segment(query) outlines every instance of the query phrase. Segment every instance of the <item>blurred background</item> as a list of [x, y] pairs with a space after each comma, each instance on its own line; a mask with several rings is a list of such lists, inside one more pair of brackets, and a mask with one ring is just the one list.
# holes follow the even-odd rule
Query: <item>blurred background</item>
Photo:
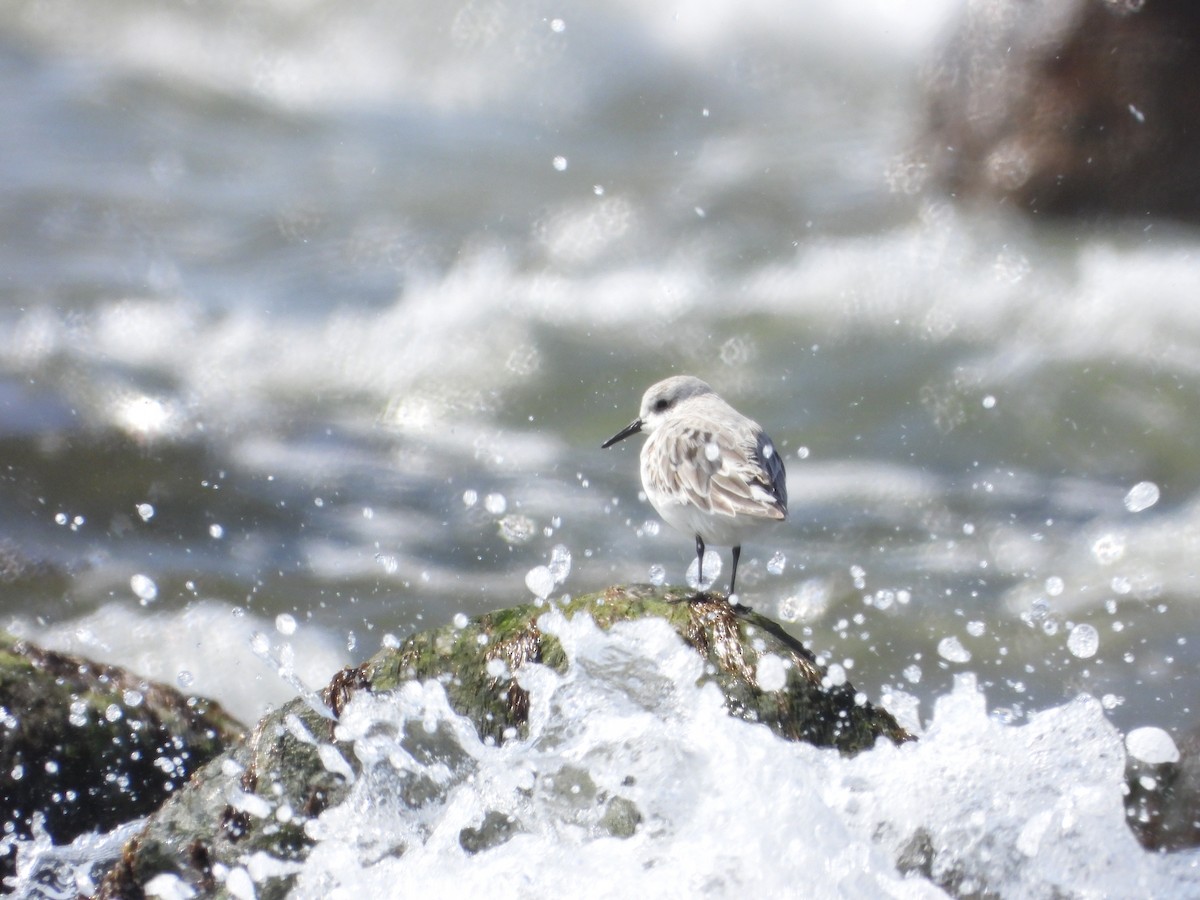
[[[292, 692], [249, 649], [257, 630], [312, 684], [410, 631], [533, 599], [553, 561], [554, 597], [629, 582], [683, 582], [693, 540], [667, 530], [639, 494], [636, 440], [602, 452], [599, 443], [633, 418], [643, 389], [670, 373], [698, 374], [770, 432], [788, 465], [791, 522], [745, 547], [739, 577], [744, 602], [777, 618], [859, 688], [928, 709], [957, 672], [976, 671], [997, 716], [1013, 721], [1086, 691], [1099, 696], [1117, 725], [1191, 729], [1198, 686], [1200, 466], [1195, 433], [1200, 404], [1200, 241], [1193, 226], [1147, 207], [1121, 217], [1061, 212], [964, 186], [961, 173], [940, 179], [936, 155], [967, 145], [937, 135], [928, 84], [958, 84], [942, 51], [961, 5], [953, 0], [654, 4], [476, 0], [438, 5], [387, 1], [9, 0], [0, 11], [0, 622], [6, 628], [220, 698], [245, 717]], [[1142, 100], [1119, 113], [1155, 124]]]

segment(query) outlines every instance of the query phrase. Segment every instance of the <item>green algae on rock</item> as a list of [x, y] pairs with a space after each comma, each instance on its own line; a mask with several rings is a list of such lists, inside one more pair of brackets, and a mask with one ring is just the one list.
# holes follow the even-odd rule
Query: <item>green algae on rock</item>
[[[721, 686], [732, 714], [765, 724], [782, 737], [852, 753], [871, 746], [879, 735], [899, 742], [911, 739], [889, 713], [859, 701], [851, 684], [823, 685], [824, 674], [811, 653], [774, 621], [756, 613], [733, 607], [716, 595], [696, 600], [685, 590], [633, 586], [577, 597], [559, 608], [568, 619], [584, 610], [605, 630], [617, 622], [650, 617], [664, 618], [710, 663], [708, 676]], [[328, 695], [335, 711], [359, 688], [385, 691], [408, 679], [441, 679], [454, 709], [474, 721], [482, 736], [502, 740], [507, 729], [523, 727], [527, 706], [525, 692], [514, 681], [502, 681], [489, 674], [487, 662], [501, 658], [512, 672], [527, 662], [538, 662], [562, 672], [567, 662], [556, 637], [540, 633], [536, 621], [546, 608], [530, 604], [483, 615], [462, 629], [452, 626], [412, 636], [395, 651], [384, 651], [363, 665], [340, 673]], [[766, 690], [759, 683], [758, 662], [769, 655], [782, 663], [784, 683]]]
[[[511, 675], [532, 662], [563, 673], [570, 662], [559, 640], [538, 627], [549, 605], [529, 604], [486, 614], [468, 622], [420, 633], [335, 676], [325, 692], [329, 718], [303, 699], [295, 700], [261, 721], [249, 741], [209, 765], [150, 820], [104, 883], [100, 897], [138, 897], [147, 881], [157, 876], [175, 877], [194, 890], [221, 896], [228, 873], [252, 860], [270, 859], [273, 871], [255, 881], [258, 898], [283, 897], [313, 842], [311, 825], [323, 810], [341, 803], [364, 770], [353, 739], [336, 721], [355, 694], [381, 695], [420, 683], [437, 682], [452, 709], [470, 722], [485, 743], [497, 744], [523, 736], [527, 725], [529, 694]], [[707, 661], [701, 679], [719, 685], [731, 714], [766, 726], [783, 738], [808, 742], [850, 754], [870, 747], [879, 736], [898, 742], [912, 739], [888, 713], [863, 701], [849, 684], [830, 685], [812, 655], [777, 624], [756, 613], [733, 608], [722, 598], [648, 586], [616, 587], [554, 605], [566, 619], [585, 613], [602, 629], [635, 619], [662, 618]], [[404, 752], [421, 761], [437, 760], [451, 784], [468, 777], [473, 762], [441, 724], [431, 732], [418, 721], [403, 723], [399, 736]], [[498, 812], [462, 832], [459, 842], [468, 853], [503, 843], [521, 831], [521, 824]], [[596, 827], [614, 837], [630, 837], [638, 828], [642, 815], [626, 797], [596, 796], [603, 809]], [[399, 790], [401, 806], [415, 810], [445, 788], [418, 774], [404, 773]], [[403, 846], [385, 852], [404, 853]]]

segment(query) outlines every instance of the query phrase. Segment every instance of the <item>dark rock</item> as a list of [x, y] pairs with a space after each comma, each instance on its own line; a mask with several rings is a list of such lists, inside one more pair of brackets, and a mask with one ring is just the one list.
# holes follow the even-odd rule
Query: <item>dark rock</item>
[[[3, 774], [3, 813], [6, 833], [30, 837], [35, 815], [42, 817], [44, 829], [55, 843], [67, 843], [84, 832], [110, 829], [154, 811], [198, 769], [241, 737], [243, 728], [212, 701], [184, 696], [170, 687], [138, 677], [122, 669], [47, 650], [0, 633], [0, 770]], [[3, 875], [13, 873], [11, 855], [3, 860]]]
[[1200, 733], [1193, 732], [1179, 743], [1180, 758], [1177, 762], [1154, 764], [1144, 762], [1131, 757], [1127, 760], [1126, 779], [1129, 789], [1125, 799], [1126, 816], [1131, 829], [1142, 845], [1150, 850], [1169, 851], [1200, 847]]
[[479, 828], [463, 828], [459, 836], [459, 843], [467, 853], [473, 855], [504, 843], [520, 830], [517, 822], [505, 813], [493, 810], [486, 814]]
[[[335, 734], [335, 722], [299, 699], [260, 721], [250, 740], [211, 763], [152, 817], [103, 884], [101, 898], [140, 897], [143, 885], [160, 873], [172, 873], [199, 892], [212, 891], [216, 866], [231, 868], [260, 849], [280, 861], [303, 860], [311, 844], [304, 824], [347, 796], [349, 780], [360, 777], [363, 768], [351, 744]], [[774, 622], [751, 612], [736, 611], [720, 597], [688, 602], [689, 593], [635, 586], [615, 589], [570, 600], [561, 610], [567, 617], [586, 612], [604, 629], [619, 621], [650, 617], [663, 617], [710, 663], [703, 679], [715, 681], [724, 691], [730, 714], [765, 725], [783, 737], [837, 748], [847, 755], [869, 747], [881, 736], [897, 742], [912, 739], [887, 712], [857, 701], [853, 686], [822, 687], [823, 673], [809, 652]], [[489, 673], [488, 663], [501, 658], [510, 673], [533, 661], [563, 672], [569, 661], [556, 637], [541, 633], [536, 622], [547, 609], [530, 604], [482, 616], [461, 628], [452, 626], [419, 634], [334, 678], [324, 696], [337, 715], [357, 692], [388, 693], [410, 681], [438, 680], [456, 712], [472, 721], [482, 740], [499, 743], [524, 733], [529, 695], [514, 680]], [[564, 769], [555, 777], [575, 779], [560, 792], [580, 807], [564, 813], [617, 838], [634, 834], [642, 815], [626, 797], [602, 795], [585, 770]], [[453, 736], [409, 722], [402, 735], [401, 747], [419, 761], [436, 760], [454, 784], [469, 776], [472, 762]], [[508, 841], [521, 826], [498, 813], [459, 833], [460, 844], [471, 853]], [[421, 776], [407, 775], [399, 791], [404, 805], [416, 810], [445, 789], [445, 784], [426, 783]], [[790, 663], [782, 689], [765, 691], [757, 684], [757, 660], [768, 652]], [[285, 897], [291, 883], [288, 875], [256, 883], [259, 898]], [[266, 815], [260, 810], [288, 808], [288, 816]], [[403, 853], [402, 845], [385, 851]]]
[[1130, 214], [1162, 213], [1194, 218], [1200, 211], [1200, 5], [1188, 0], [977, 0], [967, 3], [938, 60], [928, 69], [927, 80], [929, 120], [923, 156], [936, 183], [956, 195], [1006, 203], [1033, 212], [1069, 214], [1090, 211]]

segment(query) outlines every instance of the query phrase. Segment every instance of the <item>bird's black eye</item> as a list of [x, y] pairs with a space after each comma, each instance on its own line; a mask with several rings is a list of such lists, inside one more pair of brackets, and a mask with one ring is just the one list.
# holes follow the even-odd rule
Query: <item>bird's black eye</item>
[[656, 400], [653, 407], [656, 412], [663, 412], [669, 407], [670, 403], [666, 398], [661, 398]]

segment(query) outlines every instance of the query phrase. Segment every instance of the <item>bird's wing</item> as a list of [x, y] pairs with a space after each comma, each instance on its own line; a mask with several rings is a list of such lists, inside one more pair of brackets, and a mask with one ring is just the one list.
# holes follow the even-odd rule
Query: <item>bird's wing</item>
[[783, 463], [769, 439], [755, 426], [746, 429], [741, 439], [729, 430], [688, 425], [661, 428], [651, 436], [646, 448], [651, 460], [645, 472], [651, 490], [659, 494], [678, 497], [681, 503], [689, 503], [704, 511], [721, 515], [780, 520], [786, 518], [786, 487]]
[[786, 473], [782, 455], [775, 447], [773, 443], [766, 434], [759, 430], [757, 436], [757, 441], [755, 452], [761, 471], [765, 473], [767, 477], [764, 487], [773, 495], [786, 516], [787, 500]]

